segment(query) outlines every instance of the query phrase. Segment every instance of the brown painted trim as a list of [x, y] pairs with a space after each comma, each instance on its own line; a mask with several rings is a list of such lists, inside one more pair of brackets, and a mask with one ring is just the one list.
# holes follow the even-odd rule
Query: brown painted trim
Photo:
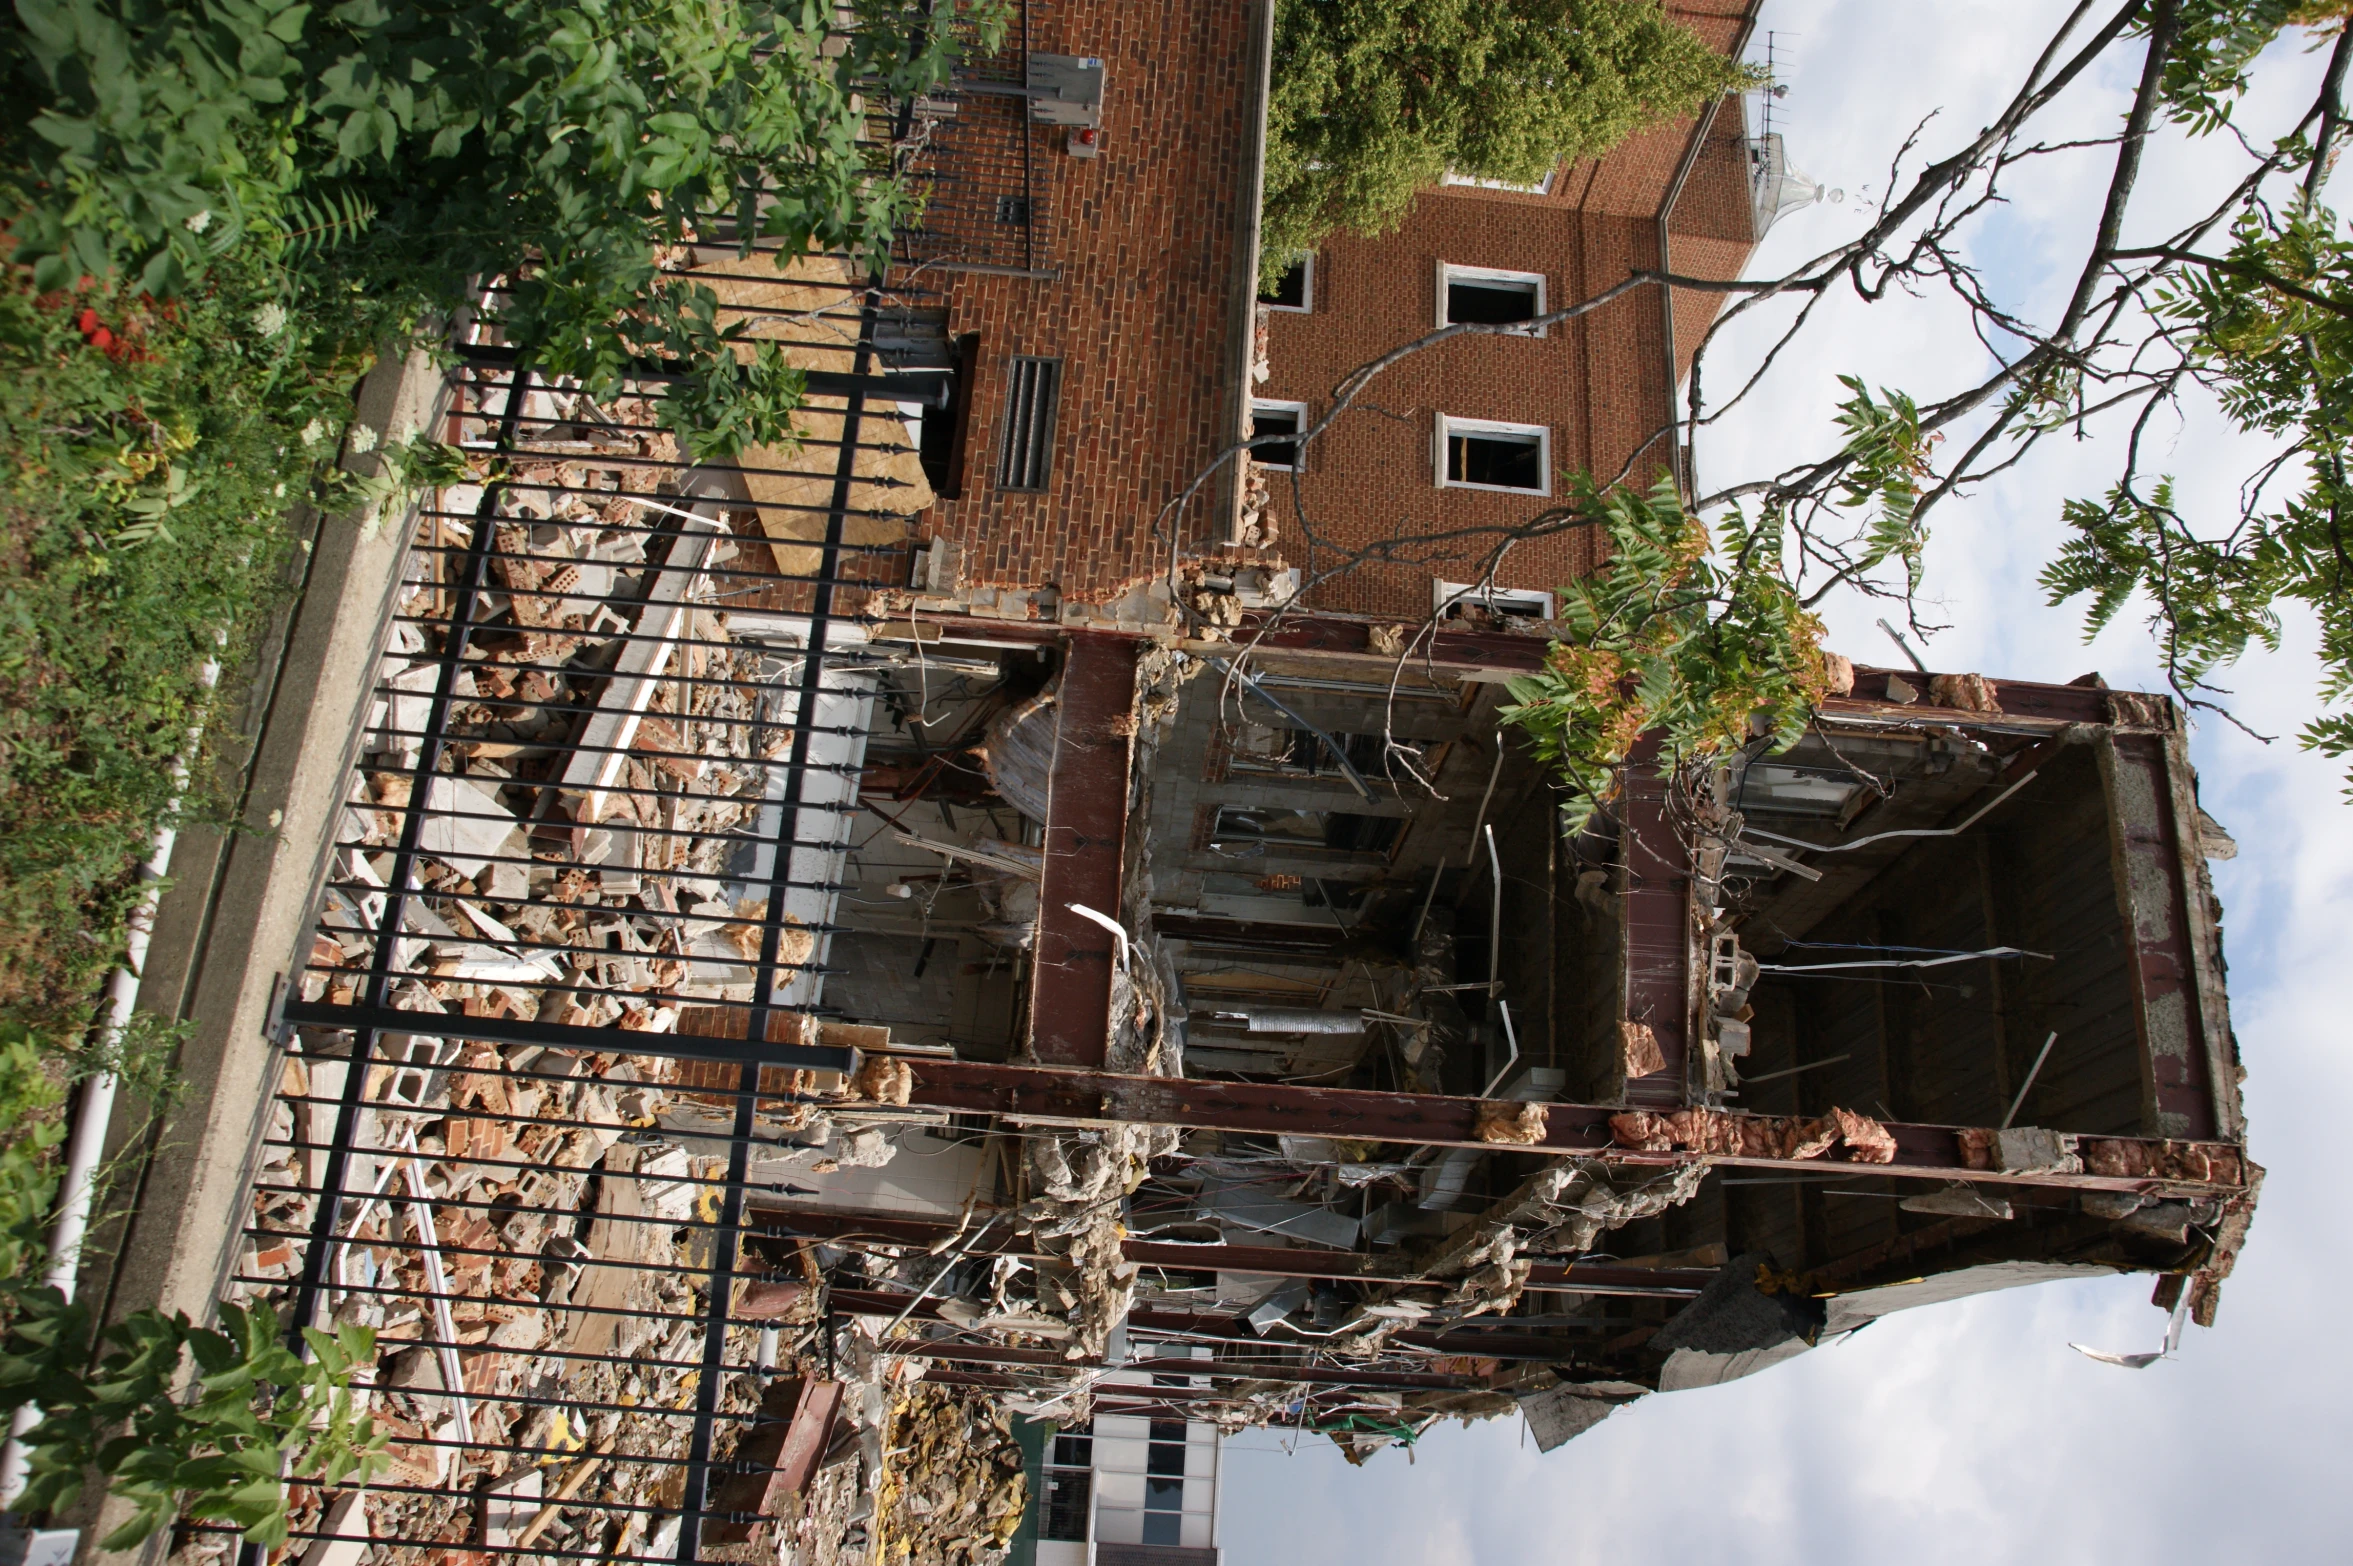
[[1119, 916], [1130, 772], [1131, 740], [1119, 721], [1133, 709], [1136, 666], [1142, 643], [1130, 637], [1080, 631], [1071, 635], [1056, 702], [1057, 739], [1050, 783], [1030, 1009], [1030, 1048], [1036, 1059], [1059, 1066], [1101, 1066], [1110, 1038], [1110, 1000], [1120, 949], [1111, 932], [1071, 909], [1075, 903], [1117, 920]]
[[[2084, 1157], [2112, 1168], [2149, 1171], [2122, 1175], [2059, 1171], [2012, 1173], [1972, 1166], [1958, 1128], [1887, 1121], [1883, 1127], [1896, 1144], [1890, 1163], [1858, 1163], [1844, 1147], [1811, 1159], [1635, 1149], [1614, 1142], [1610, 1122], [1623, 1105], [1547, 1104], [1544, 1135], [1533, 1144], [1500, 1144], [1478, 1137], [1484, 1104], [1477, 1099], [1287, 1084], [1178, 1079], [905, 1056], [913, 1075], [912, 1105], [956, 1112], [1005, 1115], [1043, 1123], [1168, 1125], [1253, 1134], [1293, 1134], [1530, 1153], [1570, 1153], [1629, 1168], [1666, 1169], [1693, 1162], [1792, 1171], [1850, 1168], [1881, 1177], [1984, 1182], [2061, 1189], [2232, 1194], [2244, 1189], [2249, 1167], [2235, 1145], [2145, 1138], [2083, 1137]], [[1727, 1124], [1774, 1119], [1732, 1112], [1706, 1111]]]

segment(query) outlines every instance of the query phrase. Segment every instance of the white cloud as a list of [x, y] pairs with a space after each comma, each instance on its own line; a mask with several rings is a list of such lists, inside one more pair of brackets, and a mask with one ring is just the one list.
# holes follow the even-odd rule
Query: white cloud
[[[1892, 1318], [1853, 1338], [1731, 1387], [1647, 1399], [1548, 1458], [1525, 1446], [1517, 1421], [1433, 1433], [1411, 1466], [1395, 1451], [1351, 1470], [1316, 1436], [1286, 1459], [1263, 1433], [1242, 1438], [1229, 1457], [1224, 1536], [1229, 1566], [1413, 1566], [1460, 1561], [1839, 1563], [2035, 1562], [2184, 1556], [2273, 1561], [2341, 1559], [2353, 1527], [2353, 1487], [2341, 1479], [2353, 1385], [2339, 1325], [2352, 1284], [2332, 1164], [2353, 1076], [2342, 1040], [2353, 913], [2353, 821], [2336, 764], [2207, 719], [2193, 741], [2208, 808], [2236, 833], [2243, 853], [2215, 870], [2227, 914], [2233, 1002], [2255, 1153], [2271, 1170], [2253, 1235], [2212, 1332], [2192, 1331], [2181, 1359], [2135, 1374], [2091, 1363], [2064, 1346], [2153, 1347], [2162, 1327], [2140, 1279], [2050, 1285]], [[1893, 147], [1932, 102], [1941, 109], [1922, 145], [1948, 145], [2009, 91], [2051, 9], [2014, 1], [1773, 0], [1765, 24], [1782, 32], [1791, 154], [1825, 183], [1882, 192]], [[2054, 443], [2013, 474], [1936, 516], [1929, 584], [1949, 629], [1936, 639], [1933, 665], [2064, 679], [2097, 667], [2116, 685], [2156, 685], [2156, 661], [2139, 622], [2119, 623], [2085, 647], [2077, 609], [2046, 607], [2032, 577], [2054, 546], [2060, 499], [2103, 489], [2117, 462], [2112, 433], [2086, 444]], [[1825, 448], [1837, 372], [1927, 393], [1974, 361], [1954, 310], [1908, 303], [1871, 310], [1828, 306], [1783, 382], [1702, 446], [1702, 482], [1720, 482]], [[2097, 153], [2045, 160], [2022, 180], [1979, 257], [2006, 288], [2048, 294], [2071, 284], [2107, 169]], [[2289, 734], [2314, 708], [2312, 629], [2291, 621], [2288, 647], [2228, 672], [2235, 712], [2264, 733]], [[2224, 502], [2245, 466], [2245, 445], [2196, 411], [2163, 440], [2188, 496]], [[2318, 62], [2285, 48], [2267, 58], [2247, 111], [2257, 121], [2304, 101]], [[1856, 220], [1855, 199], [1786, 218], [1758, 269], [1817, 249]], [[2053, 133], [2100, 134], [2111, 127], [2132, 72], [2115, 63], [2059, 114]], [[1834, 644], [1876, 662], [1894, 656], [1867, 609], [1833, 611]], [[2163, 153], [2166, 166], [2221, 169], [2228, 150], [2218, 142]]]

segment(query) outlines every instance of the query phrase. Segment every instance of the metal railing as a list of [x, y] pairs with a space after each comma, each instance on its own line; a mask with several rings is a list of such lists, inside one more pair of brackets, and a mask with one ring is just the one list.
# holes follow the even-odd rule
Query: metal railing
[[392, 1435], [392, 1470], [328, 1498], [293, 1474], [293, 1537], [560, 1559], [663, 1555], [688, 1562], [758, 1525], [736, 1492], [760, 1474], [739, 1443], [757, 1425], [787, 1277], [738, 1254], [743, 1220], [758, 1148], [789, 1137], [855, 1059], [818, 1004], [877, 666], [859, 596], [901, 570], [893, 467], [915, 460], [897, 409], [868, 411], [878, 322], [908, 296], [828, 262], [794, 286], [835, 292], [850, 349], [837, 395], [812, 399], [796, 449], [728, 469], [695, 465], [661, 424], [658, 380], [603, 400], [535, 376], [488, 343], [460, 375], [453, 436], [483, 471], [420, 510], [309, 952], [280, 1007], [287, 1045], [231, 1297], [271, 1300], [294, 1328], [358, 1320], [380, 1333], [371, 1409]]
[[1052, 263], [1050, 194], [1040, 166], [1046, 134], [1033, 123], [1028, 65], [1035, 0], [1023, 0], [1015, 6], [1004, 46], [993, 56], [968, 60], [958, 69], [955, 87], [912, 106], [906, 167], [928, 196], [920, 223], [899, 237], [896, 253], [902, 264], [916, 270], [986, 272], [1026, 275], [1050, 274]]

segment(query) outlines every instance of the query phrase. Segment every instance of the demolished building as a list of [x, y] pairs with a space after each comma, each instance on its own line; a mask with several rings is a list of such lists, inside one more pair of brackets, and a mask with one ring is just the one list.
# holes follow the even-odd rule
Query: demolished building
[[[1438, 616], [1302, 605], [1277, 540], [1244, 538], [1252, 492], [1219, 457], [1247, 434], [1258, 339], [1250, 201], [1268, 27], [1185, 7], [1144, 38], [1108, 6], [1029, 7], [1028, 56], [895, 122], [926, 158], [969, 157], [989, 222], [946, 204], [885, 271], [714, 241], [677, 258], [811, 374], [800, 442], [722, 466], [692, 462], [663, 421], [658, 376], [602, 402], [532, 375], [487, 328], [462, 344], [447, 419], [481, 472], [418, 510], [305, 948], [287, 967], [246, 1215], [222, 1297], [376, 1333], [361, 1396], [390, 1440], [388, 1468], [362, 1486], [296, 1485], [289, 1559], [316, 1566], [511, 1558], [1210, 1564], [1218, 1433], [1267, 1424], [1324, 1433], [1358, 1458], [1445, 1421], [1521, 1413], [1550, 1448], [1634, 1398], [1743, 1376], [1905, 1307], [2053, 1277], [2149, 1272], [2159, 1302], [2210, 1323], [2262, 1179], [2246, 1152], [2203, 815], [2178, 707], [2104, 686], [1852, 667], [1798, 743], [1668, 766], [1639, 750], [1608, 809], [1567, 835], [1555, 783], [1497, 715], [1556, 629], [1542, 613]], [[1165, 365], [1129, 449], [1112, 445], [1124, 302], [1098, 286], [1144, 238], [1191, 258], [1148, 304]], [[1139, 204], [1087, 185], [1156, 103], [1221, 149]], [[193, 1523], [176, 1543], [188, 1560], [226, 1558], [233, 1532]], [[1065, 201], [1138, 233], [1043, 222]], [[1058, 1441], [1138, 1449], [1108, 1465]]]

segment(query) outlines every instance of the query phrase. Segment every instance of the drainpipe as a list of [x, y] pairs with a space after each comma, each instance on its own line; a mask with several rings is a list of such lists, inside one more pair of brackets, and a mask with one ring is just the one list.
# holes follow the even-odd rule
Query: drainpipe
[[[1676, 336], [1674, 330], [1672, 285], [1661, 285], [1665, 377], [1670, 418], [1668, 428], [1670, 470], [1687, 504], [1698, 496], [1695, 462], [1682, 440]], [[1724, 100], [1718, 97], [1704, 108], [1656, 214], [1660, 272], [1673, 275], [1670, 230], [1671, 217], [1690, 175], [1708, 139]], [[1744, 13], [1729, 55], [1739, 61], [1753, 34], [1762, 0], [1753, 0]]]
[[[103, 1072], [87, 1082], [74, 1118], [49, 1246], [51, 1261], [43, 1282], [72, 1300], [94, 1200], [95, 1179], [121, 1083], [114, 1072]], [[202, 731], [192, 727], [185, 750], [172, 769], [173, 791], [165, 822], [151, 838], [151, 854], [138, 873], [144, 889], [129, 923], [124, 963], [109, 978], [104, 1016], [96, 1031], [101, 1049], [120, 1039], [136, 1009], [156, 913], [176, 842], [175, 817]], [[0, 1510], [12, 1509], [25, 1488], [30, 1458], [22, 1439], [41, 1416], [29, 1405], [18, 1409], [5, 1449], [0, 1451]], [[199, 671], [202, 690], [213, 690], [221, 673], [218, 660], [208, 660]]]

